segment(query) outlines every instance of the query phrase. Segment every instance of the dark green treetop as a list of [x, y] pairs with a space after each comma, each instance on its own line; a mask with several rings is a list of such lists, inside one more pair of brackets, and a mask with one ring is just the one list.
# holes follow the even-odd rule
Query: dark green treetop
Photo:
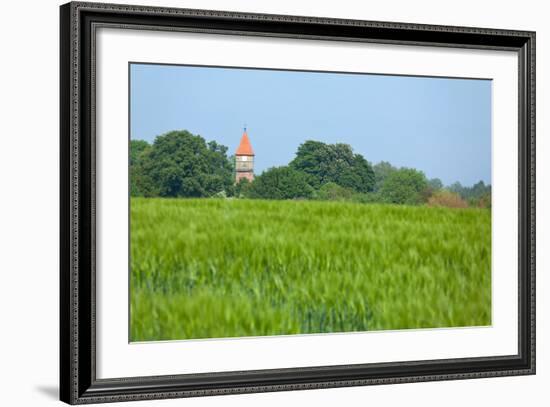
[[289, 166], [308, 175], [308, 183], [315, 189], [319, 189], [323, 185], [330, 182], [335, 183], [343, 187], [352, 189], [358, 192], [368, 192], [373, 190], [374, 186], [374, 173], [370, 164], [362, 155], [353, 153], [353, 149], [349, 145], [340, 143], [334, 144], [327, 144], [322, 142], [309, 140], [299, 146], [296, 156]]
[[401, 168], [390, 173], [384, 181], [379, 191], [383, 201], [390, 203], [414, 205], [420, 204], [425, 199], [424, 192], [428, 186], [427, 180], [423, 172], [413, 169], [405, 168]]
[[273, 167], [265, 171], [260, 175], [255, 178], [248, 188], [247, 193], [248, 197], [252, 198], [267, 199], [307, 199], [313, 197], [314, 189], [309, 185], [307, 175], [288, 166]]
[[150, 148], [145, 148], [140, 154], [133, 173], [136, 177], [136, 195], [170, 197], [208, 197], [229, 189], [233, 187], [233, 167], [227, 156], [227, 147], [212, 141], [208, 143], [201, 137], [184, 130], [182, 131], [173, 131], [157, 137]]

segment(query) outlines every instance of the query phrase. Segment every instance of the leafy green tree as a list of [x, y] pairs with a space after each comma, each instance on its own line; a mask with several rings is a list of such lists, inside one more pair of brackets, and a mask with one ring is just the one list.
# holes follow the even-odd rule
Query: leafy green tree
[[478, 206], [477, 202], [480, 200], [487, 201], [487, 198], [490, 202], [491, 190], [491, 184], [485, 184], [482, 180], [470, 187], [463, 186], [460, 182], [456, 182], [452, 184], [449, 188], [449, 190], [458, 194], [464, 199], [469, 201], [472, 206]]
[[424, 192], [428, 186], [428, 183], [424, 174], [420, 171], [414, 169], [402, 168], [388, 175], [381, 187], [380, 194], [383, 200], [388, 203], [414, 205], [422, 203], [426, 198]]
[[491, 209], [492, 205], [491, 199], [491, 193], [489, 192], [484, 195], [483, 195], [474, 202], [475, 206], [482, 208], [484, 208]]
[[247, 190], [247, 194], [250, 198], [263, 199], [276, 199], [280, 200], [291, 199], [310, 199], [313, 195], [314, 189], [309, 185], [307, 175], [288, 166], [273, 167], [265, 171], [260, 175], [256, 177]]
[[449, 191], [454, 192], [458, 194], [463, 198], [465, 197], [464, 195], [465, 189], [460, 182], [456, 182], [452, 184], [448, 187], [448, 189]]
[[352, 189], [358, 192], [367, 192], [372, 190], [374, 186], [374, 173], [371, 166], [365, 158], [358, 154], [354, 154], [350, 145], [340, 143], [336, 144], [328, 144], [317, 141], [313, 141], [309, 140], [299, 146], [296, 156], [289, 166], [306, 174], [309, 183], [314, 189], [318, 189], [326, 183], [333, 182], [343, 187]]
[[470, 191], [469, 198], [472, 198], [479, 199], [486, 196], [491, 194], [491, 185], [486, 185], [481, 179], [479, 182], [473, 185]]
[[233, 187], [233, 172], [232, 165], [226, 156], [228, 148], [213, 141], [208, 143], [200, 136], [194, 135], [187, 131], [172, 131], [156, 138], [152, 146], [144, 150], [139, 156], [139, 161], [136, 166], [140, 193], [145, 196], [178, 197], [209, 197], [222, 191], [226, 191]]
[[143, 140], [131, 140], [130, 143], [130, 149], [129, 162], [130, 166], [134, 165], [138, 162], [139, 158], [139, 157], [146, 149], [150, 148], [150, 144], [147, 141]]
[[149, 143], [143, 140], [131, 140], [130, 143], [129, 164], [130, 180], [130, 192], [131, 196], [141, 196], [145, 195], [144, 190], [144, 186], [145, 180], [141, 170], [141, 163], [145, 154], [151, 147]]
[[393, 166], [388, 162], [382, 161], [372, 167], [375, 175], [375, 180], [374, 191], [379, 191], [386, 178], [393, 172], [397, 171], [397, 168]]
[[249, 191], [251, 187], [251, 182], [246, 178], [242, 178], [234, 185], [233, 192], [233, 196], [240, 198], [242, 197], [246, 197], [249, 195]]
[[423, 190], [421, 194], [422, 196], [422, 201], [425, 202], [429, 202], [430, 198], [442, 191], [443, 187], [443, 185], [442, 181], [438, 178], [434, 178], [427, 181], [427, 186]]
[[431, 190], [435, 192], [440, 190], [443, 189], [443, 185], [444, 186], [440, 178], [433, 178], [428, 181], [428, 185], [431, 189]]

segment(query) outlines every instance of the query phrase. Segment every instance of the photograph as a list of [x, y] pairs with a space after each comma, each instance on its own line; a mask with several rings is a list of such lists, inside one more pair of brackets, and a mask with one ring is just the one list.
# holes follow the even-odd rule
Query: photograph
[[129, 342], [344, 333], [395, 330], [488, 327], [492, 325], [492, 79], [482, 78], [392, 75], [364, 72], [329, 72], [242, 67], [163, 64], [129, 62], [128, 196], [129, 202]]

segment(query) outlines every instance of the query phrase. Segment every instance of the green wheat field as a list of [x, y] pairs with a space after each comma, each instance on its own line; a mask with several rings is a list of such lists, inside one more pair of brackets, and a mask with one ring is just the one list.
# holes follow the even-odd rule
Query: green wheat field
[[234, 200], [228, 199], [183, 199], [131, 198], [130, 341], [143, 341], [253, 336], [491, 325], [491, 212], [485, 209], [461, 209], [365, 204], [345, 202]]

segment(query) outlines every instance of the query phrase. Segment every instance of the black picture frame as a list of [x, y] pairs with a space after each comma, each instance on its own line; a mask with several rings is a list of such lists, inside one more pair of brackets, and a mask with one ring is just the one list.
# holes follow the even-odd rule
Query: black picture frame
[[[73, 2], [60, 6], [60, 313], [60, 397], [63, 402], [75, 404], [306, 389], [532, 374], [535, 374], [535, 32], [352, 20], [121, 5]], [[519, 349], [517, 354], [504, 356], [296, 368], [231, 372], [105, 379], [96, 379], [95, 306], [96, 291], [95, 282], [95, 82], [93, 37], [96, 27], [104, 25], [123, 27], [130, 29], [179, 30], [227, 34], [349, 41], [515, 51], [519, 57], [519, 156], [518, 181], [519, 222], [518, 247]]]

